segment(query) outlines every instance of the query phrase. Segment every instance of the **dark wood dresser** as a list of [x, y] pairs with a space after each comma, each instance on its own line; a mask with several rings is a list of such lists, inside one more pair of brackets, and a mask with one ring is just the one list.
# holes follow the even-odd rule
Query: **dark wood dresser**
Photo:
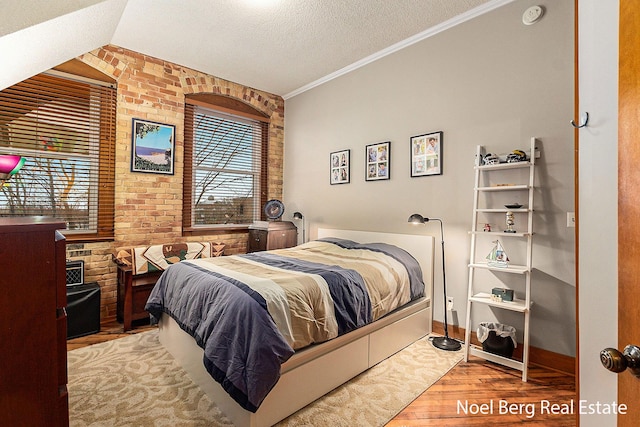
[[66, 322], [66, 244], [64, 236], [56, 231], [65, 229], [65, 222], [41, 217], [29, 218], [0, 218], [0, 424], [10, 426], [69, 426], [67, 383]]
[[291, 221], [261, 221], [250, 226], [249, 229], [247, 252], [253, 252], [286, 248], [295, 246], [297, 243], [297, 228]]

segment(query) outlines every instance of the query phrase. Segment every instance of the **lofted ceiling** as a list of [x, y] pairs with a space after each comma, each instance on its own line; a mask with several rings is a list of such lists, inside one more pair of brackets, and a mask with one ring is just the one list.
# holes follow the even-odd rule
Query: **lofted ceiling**
[[466, 20], [514, 0], [55, 0], [2, 0], [3, 12], [0, 22], [0, 55], [18, 67], [0, 72], [0, 89], [102, 45], [111, 44], [162, 59], [241, 84], [283, 96], [287, 98], [348, 71]]

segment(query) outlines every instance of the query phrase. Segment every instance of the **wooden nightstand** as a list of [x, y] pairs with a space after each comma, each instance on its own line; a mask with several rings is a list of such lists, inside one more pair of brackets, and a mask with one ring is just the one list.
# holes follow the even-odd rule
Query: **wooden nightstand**
[[291, 247], [297, 245], [297, 228], [291, 221], [261, 221], [250, 226], [249, 229], [247, 252], [252, 252], [279, 249]]
[[162, 273], [162, 271], [157, 271], [145, 274], [133, 276], [131, 267], [118, 265], [117, 272], [118, 285], [117, 286], [117, 320], [123, 322], [123, 329], [125, 332], [132, 329], [132, 324], [134, 320], [149, 319], [149, 314], [144, 308], [147, 300], [156, 282]]

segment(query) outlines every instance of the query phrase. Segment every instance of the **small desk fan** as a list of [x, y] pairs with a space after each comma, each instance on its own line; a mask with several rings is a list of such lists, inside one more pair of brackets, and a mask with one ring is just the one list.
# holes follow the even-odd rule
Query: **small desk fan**
[[274, 199], [267, 201], [264, 207], [264, 211], [265, 215], [269, 220], [274, 221], [279, 220], [283, 215], [285, 210], [284, 205], [280, 200]]

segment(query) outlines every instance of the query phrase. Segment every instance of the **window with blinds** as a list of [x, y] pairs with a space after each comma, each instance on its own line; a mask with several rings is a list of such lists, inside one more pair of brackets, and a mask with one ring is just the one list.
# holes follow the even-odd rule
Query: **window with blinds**
[[105, 238], [113, 236], [114, 219], [116, 89], [112, 85], [80, 79], [59, 73], [55, 75], [41, 74], [0, 91], [0, 154], [19, 155], [26, 159], [23, 168], [0, 189], [0, 216], [27, 216], [40, 215], [54, 217], [67, 223], [67, 236], [72, 238]]
[[266, 201], [267, 145], [268, 123], [257, 119], [222, 111], [187, 101], [185, 119], [185, 157], [184, 210], [185, 228], [243, 226], [261, 218], [261, 208]]

